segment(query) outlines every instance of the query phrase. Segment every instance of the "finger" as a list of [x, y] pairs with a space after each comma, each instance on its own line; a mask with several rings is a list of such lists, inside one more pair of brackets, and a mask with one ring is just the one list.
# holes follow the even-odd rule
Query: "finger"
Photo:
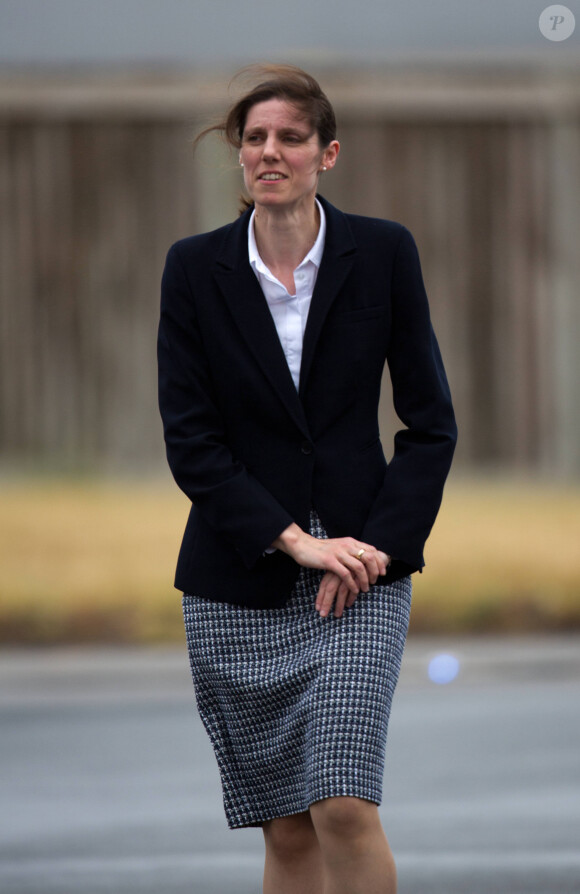
[[385, 575], [387, 573], [387, 569], [389, 565], [391, 560], [389, 556], [385, 553], [381, 551], [377, 551], [377, 555], [379, 560], [380, 566], [380, 571], [381, 575]]
[[343, 614], [344, 608], [353, 604], [357, 600], [357, 595], [352, 593], [345, 587], [341, 583], [338, 589], [335, 601], [335, 609], [334, 611], [335, 617], [340, 618]]
[[358, 554], [361, 548], [365, 551], [362, 558], [366, 561], [370, 555], [372, 556], [377, 560], [379, 568], [380, 574], [384, 574], [391, 558], [385, 553], [372, 545], [357, 541], [353, 541], [356, 547], [354, 554], [358, 559]]
[[361, 588], [351, 570], [350, 566], [362, 566], [358, 560], [353, 560], [352, 556], [343, 556], [343, 562], [336, 557], [329, 565], [328, 570], [334, 573], [348, 588], [352, 592], [358, 594]]
[[375, 583], [377, 578], [385, 574], [389, 563], [389, 557], [381, 551], [377, 550], [374, 550], [363, 556], [363, 559], [366, 563], [371, 583]]
[[[357, 541], [354, 541], [354, 545], [357, 549], [354, 557], [364, 565], [370, 586], [375, 583], [379, 575], [385, 573], [386, 569], [384, 563], [381, 559], [385, 554], [380, 553], [374, 546]], [[361, 586], [363, 590], [368, 589]]]
[[[321, 617], [326, 617], [330, 611], [341, 583], [340, 579], [335, 575], [326, 575], [321, 584], [319, 590], [319, 596], [317, 600], [317, 608]], [[348, 593], [348, 588], [346, 588]]]
[[380, 565], [378, 556], [375, 550], [366, 554], [359, 560], [365, 565], [369, 581], [372, 586], [375, 583], [380, 573]]
[[337, 587], [340, 582], [332, 572], [326, 572], [321, 581], [317, 593], [315, 605], [316, 611], [319, 611], [325, 599], [327, 592], [332, 585], [333, 578], [335, 581]]
[[358, 597], [353, 594], [349, 592], [347, 596], [346, 602], [345, 604], [347, 608], [350, 608], [356, 601]]
[[362, 590], [363, 592], [367, 592], [370, 586], [369, 579], [366, 566], [360, 558], [348, 555], [344, 560], [344, 564], [350, 569], [353, 576], [358, 584], [358, 590]]

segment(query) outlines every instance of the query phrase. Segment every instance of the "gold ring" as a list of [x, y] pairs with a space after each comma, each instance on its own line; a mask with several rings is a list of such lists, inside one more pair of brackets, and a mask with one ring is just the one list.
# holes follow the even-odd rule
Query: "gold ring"
[[366, 551], [364, 548], [362, 548], [357, 552], [356, 557], [356, 558], [360, 560]]

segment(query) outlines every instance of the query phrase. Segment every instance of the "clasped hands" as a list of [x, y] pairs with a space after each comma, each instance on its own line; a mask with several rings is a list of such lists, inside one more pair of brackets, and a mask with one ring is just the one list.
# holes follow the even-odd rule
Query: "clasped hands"
[[378, 577], [385, 574], [391, 557], [373, 546], [350, 537], [329, 539], [318, 539], [303, 531], [297, 524], [293, 523], [281, 533], [271, 546], [286, 552], [300, 565], [326, 571], [319, 586], [316, 602], [316, 609], [322, 617], [326, 617], [330, 612], [334, 603], [334, 614], [337, 618], [342, 616], [344, 609], [353, 605], [361, 591], [366, 592], [376, 581]]

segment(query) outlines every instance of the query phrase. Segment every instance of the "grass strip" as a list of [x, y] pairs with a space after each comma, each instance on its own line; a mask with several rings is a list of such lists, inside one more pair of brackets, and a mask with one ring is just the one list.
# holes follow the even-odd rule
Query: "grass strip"
[[[172, 587], [174, 567], [189, 504], [172, 483], [123, 483], [58, 480], [32, 480], [3, 483], [0, 504], [0, 642], [3, 646], [96, 643], [152, 644], [184, 641], [179, 593]], [[455, 480], [448, 485], [442, 510], [426, 550], [427, 568], [415, 578], [411, 633], [533, 633], [580, 629], [580, 487], [491, 480]]]

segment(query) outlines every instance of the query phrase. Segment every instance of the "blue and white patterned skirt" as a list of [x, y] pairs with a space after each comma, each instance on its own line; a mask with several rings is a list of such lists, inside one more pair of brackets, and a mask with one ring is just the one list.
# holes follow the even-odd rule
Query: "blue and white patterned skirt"
[[[373, 586], [368, 594], [360, 594], [353, 606], [345, 610], [342, 618], [320, 618], [314, 606], [322, 571], [303, 568], [287, 605], [277, 609], [251, 609], [183, 594], [183, 608], [189, 656], [198, 710], [213, 745], [221, 776], [226, 817], [230, 828], [257, 826], [270, 819], [306, 811], [313, 802], [333, 796], [353, 796], [381, 803], [388, 720], [406, 638], [411, 604], [411, 581], [409, 576], [390, 585]], [[316, 537], [327, 537], [317, 517], [313, 512], [310, 532]]]

